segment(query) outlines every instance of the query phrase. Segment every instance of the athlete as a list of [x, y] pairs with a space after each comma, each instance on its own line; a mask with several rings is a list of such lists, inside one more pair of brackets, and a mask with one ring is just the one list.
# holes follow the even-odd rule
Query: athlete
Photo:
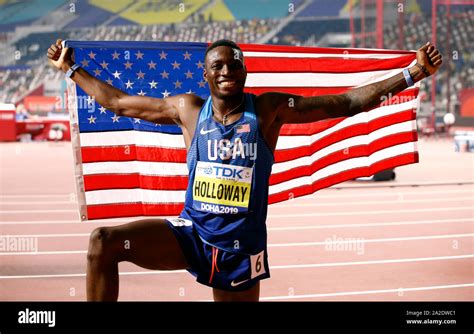
[[272, 92], [257, 96], [243, 92], [247, 74], [243, 54], [239, 46], [229, 40], [220, 40], [210, 45], [205, 54], [204, 80], [209, 84], [210, 96], [206, 101], [192, 94], [184, 94], [161, 99], [143, 96], [132, 96], [91, 76], [88, 72], [74, 64], [71, 49], [63, 48], [60, 40], [48, 50], [48, 56], [56, 68], [65, 72], [88, 94], [104, 107], [120, 116], [138, 118], [159, 124], [176, 124], [181, 128], [186, 146], [189, 177], [184, 209], [177, 219], [145, 219], [118, 226], [96, 228], [91, 234], [87, 258], [87, 300], [118, 300], [119, 286], [118, 263], [126, 260], [151, 270], [169, 270], [186, 269], [195, 276], [197, 281], [213, 288], [214, 301], [259, 301], [260, 280], [270, 277], [266, 247], [267, 243], [266, 226], [269, 181], [275, 148], [282, 125], [288, 123], [308, 123], [336, 117], [351, 116], [374, 107], [380, 103], [381, 97], [398, 93], [414, 83], [436, 72], [442, 63], [442, 55], [428, 42], [416, 52], [417, 63], [407, 70], [388, 79], [351, 90], [343, 94], [308, 97]]

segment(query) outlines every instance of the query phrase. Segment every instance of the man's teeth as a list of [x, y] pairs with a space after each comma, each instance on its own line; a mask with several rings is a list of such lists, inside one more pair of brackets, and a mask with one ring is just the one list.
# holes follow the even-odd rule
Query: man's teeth
[[234, 85], [234, 82], [232, 81], [223, 81], [225, 82], [221, 82], [220, 85], [223, 86], [230, 86]]

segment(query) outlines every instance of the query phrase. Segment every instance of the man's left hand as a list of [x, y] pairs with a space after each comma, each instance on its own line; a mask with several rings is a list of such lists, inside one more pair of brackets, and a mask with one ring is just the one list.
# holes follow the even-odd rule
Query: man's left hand
[[429, 42], [424, 45], [424, 46], [417, 50], [416, 56], [418, 64], [422, 65], [426, 70], [424, 73], [425, 77], [434, 74], [438, 70], [442, 63], [442, 56], [438, 49]]

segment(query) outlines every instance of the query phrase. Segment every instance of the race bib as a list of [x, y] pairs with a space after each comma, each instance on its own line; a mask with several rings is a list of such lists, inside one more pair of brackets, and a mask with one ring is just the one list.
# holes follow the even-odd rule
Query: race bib
[[253, 168], [199, 161], [196, 166], [195, 175], [193, 186], [193, 208], [200, 211], [228, 214], [236, 214], [248, 211], [252, 180]]

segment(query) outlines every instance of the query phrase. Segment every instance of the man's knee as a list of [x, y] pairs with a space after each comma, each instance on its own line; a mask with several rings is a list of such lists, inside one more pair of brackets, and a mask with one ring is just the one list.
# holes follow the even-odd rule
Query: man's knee
[[108, 259], [113, 259], [114, 255], [114, 236], [113, 229], [109, 227], [98, 227], [92, 231], [90, 236], [88, 252], [87, 257], [89, 262], [94, 261]]

